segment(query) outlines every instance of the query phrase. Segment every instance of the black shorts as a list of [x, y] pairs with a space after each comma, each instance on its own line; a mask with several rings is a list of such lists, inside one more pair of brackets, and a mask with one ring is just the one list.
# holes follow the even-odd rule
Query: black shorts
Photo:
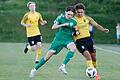
[[38, 44], [37, 43], [37, 42], [41, 42], [42, 40], [42, 36], [41, 35], [37, 35], [37, 36], [28, 37], [28, 41], [30, 45], [31, 46]]
[[84, 51], [87, 50], [91, 53], [95, 53], [96, 51], [94, 44], [93, 39], [89, 37], [85, 37], [87, 38], [84, 38], [76, 40], [76, 46], [79, 52], [83, 54]]

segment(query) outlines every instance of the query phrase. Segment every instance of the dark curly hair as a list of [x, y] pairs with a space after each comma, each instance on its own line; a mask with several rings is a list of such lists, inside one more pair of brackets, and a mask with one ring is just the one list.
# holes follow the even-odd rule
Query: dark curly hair
[[79, 3], [74, 6], [75, 10], [81, 9], [85, 10], [85, 5], [83, 3]]
[[68, 12], [68, 11], [72, 11], [74, 14], [75, 10], [74, 6], [68, 6], [65, 11]]

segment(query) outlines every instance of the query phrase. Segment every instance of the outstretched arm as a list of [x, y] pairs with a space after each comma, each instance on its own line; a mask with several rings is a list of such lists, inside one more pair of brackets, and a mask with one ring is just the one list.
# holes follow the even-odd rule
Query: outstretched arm
[[61, 27], [64, 26], [68, 26], [69, 24], [70, 23], [65, 23], [63, 24], [53, 24], [52, 29], [56, 29]]
[[109, 29], [105, 28], [98, 24], [95, 26], [98, 30], [99, 30], [103, 32], [108, 33], [109, 31]]
[[99, 30], [103, 32], [108, 33], [109, 31], [109, 29], [105, 28], [97, 23], [91, 18], [89, 18], [90, 20], [90, 24], [97, 28]]

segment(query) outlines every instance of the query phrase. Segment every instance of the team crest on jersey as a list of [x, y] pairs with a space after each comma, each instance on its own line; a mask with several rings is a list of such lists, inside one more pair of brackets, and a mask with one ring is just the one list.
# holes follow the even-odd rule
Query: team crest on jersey
[[70, 26], [73, 26], [73, 23], [70, 23]]
[[34, 41], [32, 41], [32, 44], [34, 44]]
[[82, 49], [85, 49], [84, 45], [83, 47], [82, 45]]

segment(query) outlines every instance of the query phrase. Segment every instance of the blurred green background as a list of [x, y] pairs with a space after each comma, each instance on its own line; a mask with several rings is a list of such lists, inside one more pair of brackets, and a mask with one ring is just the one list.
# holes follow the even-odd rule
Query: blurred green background
[[[42, 32], [43, 38], [43, 42], [48, 43], [50, 43], [52, 40], [55, 34], [55, 30], [51, 30], [51, 27], [55, 18], [61, 13], [63, 13], [66, 6], [67, 7], [69, 5], [73, 5], [79, 2], [81, 2], [85, 4], [86, 8], [86, 15], [88, 15], [92, 17], [96, 21], [103, 26], [110, 29], [110, 33], [108, 34], [103, 33], [97, 30], [95, 30], [95, 39], [96, 43], [109, 43], [113, 44], [116, 43], [116, 28], [115, 28], [117, 23], [120, 22], [120, 0], [31, 0], [34, 1], [37, 3], [37, 11], [41, 13], [44, 19], [45, 19], [49, 22], [48, 23], [46, 26], [42, 26], [40, 27]], [[25, 30], [25, 28], [20, 25], [20, 22], [23, 16], [28, 10], [28, 9], [26, 6], [26, 5], [29, 0], [0, 0], [0, 42], [26, 42], [27, 40]]]

